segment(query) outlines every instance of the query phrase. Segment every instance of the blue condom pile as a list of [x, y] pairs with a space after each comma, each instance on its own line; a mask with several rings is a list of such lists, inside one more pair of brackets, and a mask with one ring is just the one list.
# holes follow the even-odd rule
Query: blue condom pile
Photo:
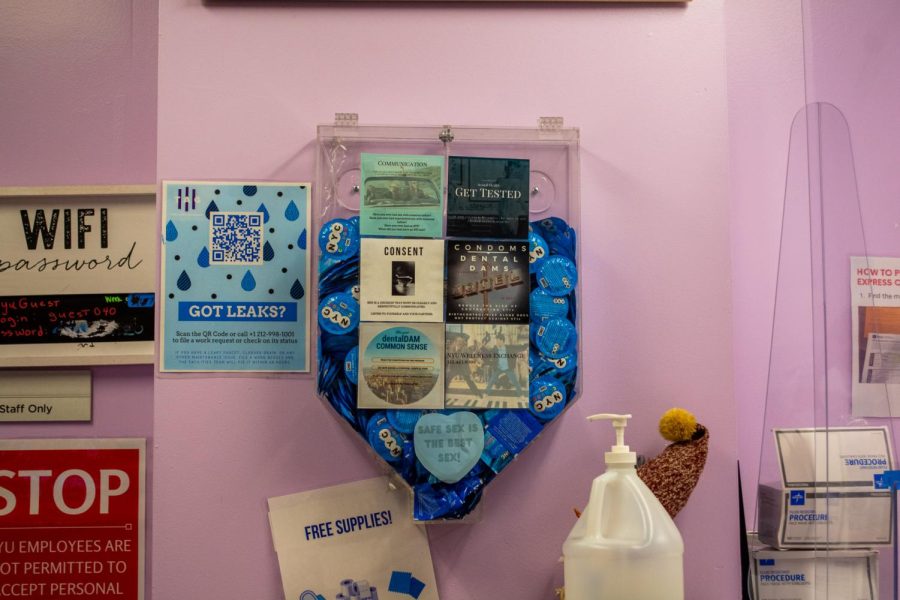
[[432, 411], [450, 414], [455, 410], [373, 410], [356, 408], [357, 384], [360, 378], [359, 335], [359, 217], [347, 219], [333, 219], [324, 224], [319, 232], [318, 341], [318, 392], [333, 408], [414, 490], [414, 518], [421, 521], [461, 519], [471, 512], [478, 503], [486, 485], [522, 451], [574, 399], [578, 365], [575, 291], [578, 281], [576, 262], [576, 232], [562, 218], [552, 217], [533, 222], [529, 226], [531, 291], [530, 302], [529, 409], [468, 409], [479, 417], [484, 427], [484, 448], [480, 460], [463, 478], [454, 483], [445, 483], [434, 477], [416, 457], [414, 447], [415, 426], [421, 416]]

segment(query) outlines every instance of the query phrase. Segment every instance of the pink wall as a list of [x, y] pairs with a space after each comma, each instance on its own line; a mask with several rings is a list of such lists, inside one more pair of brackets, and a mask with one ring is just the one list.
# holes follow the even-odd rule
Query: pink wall
[[738, 419], [738, 448], [749, 528], [754, 526], [755, 498], [762, 435], [771, 332], [787, 162], [788, 136], [794, 115], [805, 104], [801, 0], [761, 0], [757, 2], [727, 2], [726, 7], [730, 173], [729, 181], [734, 337], [734, 396]]
[[[147, 184], [155, 180], [157, 46], [156, 41], [157, 3], [136, 0], [132, 3], [95, 0], [77, 3], [36, 3], [25, 0], [9, 0], [0, 4], [0, 70], [3, 88], [0, 99], [0, 185]], [[126, 367], [100, 367], [94, 369], [94, 422], [89, 424], [0, 424], [1, 437], [35, 437], [152, 436], [153, 377], [151, 365]]]
[[151, 184], [155, 179], [157, 27], [157, 0], [120, 2], [109, 0], [88, 0], [77, 2], [36, 3], [26, 0], [5, 0], [0, 7], [0, 68], [3, 90], [0, 96], [0, 138], [0, 185]]
[[[579, 418], [599, 410], [629, 410], [637, 416], [630, 442], [649, 455], [663, 447], [652, 425], [664, 409], [677, 403], [692, 409], [713, 430], [713, 451], [702, 484], [678, 521], [686, 539], [689, 598], [721, 598], [737, 589], [733, 427], [729, 349], [729, 280], [725, 160], [724, 41], [722, 8], [710, 2], [687, 7], [323, 6], [207, 6], [194, 2], [161, 6], [159, 176], [311, 178], [314, 126], [339, 110], [358, 110], [368, 123], [532, 124], [537, 115], [561, 114], [583, 130], [583, 226], [597, 241], [584, 249], [584, 293], [598, 308], [584, 317], [587, 370], [582, 401], [490, 488], [481, 525], [431, 529], [432, 550], [443, 595], [454, 598], [500, 597], [500, 586], [527, 598], [547, 598], [561, 577], [556, 558], [571, 523], [570, 506], [584, 504], [590, 478], [597, 474], [608, 437]], [[372, 475], [376, 467], [357, 442], [340, 439], [342, 430], [313, 395], [311, 382], [294, 379], [158, 379], [153, 427], [148, 367], [95, 369], [95, 421], [92, 425], [2, 426], [2, 436], [156, 435], [153, 577], [156, 596], [280, 597], [280, 586], [265, 519], [265, 497]], [[0, 98], [5, 143], [0, 168], [1, 184], [136, 183], [154, 180], [155, 3], [81, 2], [78, 9], [7, 1], [0, 19], [4, 92]], [[400, 64], [411, 56], [438, 75], [431, 77], [395, 69], [390, 80], [378, 76], [380, 67]], [[488, 89], [489, 104], [454, 86], [456, 80]], [[406, 46], [387, 46], [383, 39], [407, 39]], [[723, 524], [710, 537], [707, 520]], [[495, 68], [484, 56], [501, 56]]]
[[[27, 0], [6, 0], [0, 4], [0, 126], [0, 185], [146, 184], [154, 182], [156, 169], [157, 5], [155, 0], [120, 2], [108, 0], [84, 0], [77, 3], [38, 3]], [[93, 422], [81, 424], [0, 424], [0, 438], [80, 437], [145, 437], [153, 440], [153, 371], [150, 365], [93, 368]], [[148, 512], [153, 503], [148, 495]], [[147, 582], [152, 570], [147, 566]]]
[[[160, 9], [159, 170], [156, 166], [157, 5], [155, 1], [52, 3], [7, 0], [0, 8], [0, 136], [0, 185], [149, 183], [158, 177], [312, 178], [314, 127], [339, 110], [358, 110], [366, 123], [435, 123], [531, 125], [537, 115], [560, 114], [582, 130], [583, 228], [594, 240], [584, 251], [584, 294], [597, 309], [584, 315], [587, 378], [581, 403], [493, 484], [486, 496], [483, 523], [430, 531], [441, 593], [452, 598], [499, 597], [500, 584], [525, 598], [545, 598], [561, 578], [555, 560], [571, 522], [569, 507], [582, 504], [608, 439], [579, 418], [599, 410], [628, 410], [636, 414], [631, 443], [648, 455], [663, 447], [651, 424], [666, 407], [678, 403], [694, 410], [713, 431], [713, 452], [701, 485], [678, 521], [686, 540], [689, 598], [730, 598], [737, 587], [733, 460], [740, 455], [751, 492], [757, 470], [788, 135], [791, 118], [807, 99], [834, 102], [850, 123], [871, 254], [896, 255], [898, 169], [899, 41], [892, 34], [900, 14], [894, 3], [783, 0], [695, 2], [685, 7], [393, 5], [212, 4], [164, 1]], [[368, 476], [377, 470], [358, 443], [341, 439], [342, 429], [313, 395], [311, 381], [294, 379], [159, 379], [155, 411], [150, 367], [96, 368], [93, 425], [0, 425], [3, 437], [155, 435], [157, 449], [154, 572], [155, 596], [281, 597], [264, 511], [265, 497]], [[397, 67], [410, 62], [434, 75]], [[729, 342], [733, 326], [733, 372]]]
[[[782, 210], [791, 119], [806, 102], [829, 102], [841, 110], [849, 125], [859, 199], [870, 256], [900, 256], [896, 232], [900, 224], [900, 174], [896, 168], [896, 158], [900, 153], [900, 123], [895, 112], [900, 98], [900, 44], [894, 35], [900, 18], [900, 5], [872, 0], [850, 2], [819, 0], [812, 2], [767, 0], [759, 2], [729, 2], [726, 11], [727, 32], [730, 151], [730, 179], [734, 322], [734, 383], [739, 425], [738, 451], [749, 493], [745, 503], [752, 519], [761, 442], [770, 436], [769, 428], [786, 424], [771, 414], [784, 414], [784, 407], [771, 407], [765, 432], [763, 421]], [[838, 322], [829, 355], [834, 362], [832, 371], [849, 374], [849, 311]], [[850, 399], [845, 385], [833, 386], [829, 412], [834, 424], [850, 421]], [[849, 294], [842, 291], [828, 303], [835, 311], [849, 310]], [[853, 170], [842, 168], [839, 184], [849, 183]], [[785, 286], [788, 293], [799, 293], [799, 283]], [[846, 268], [830, 274], [846, 281]]]
[[[733, 597], [739, 588], [734, 405], [732, 401], [731, 309], [724, 17], [721, 2], [695, 2], [685, 6], [479, 5], [242, 3], [163, 2], [160, 7], [158, 177], [312, 179], [315, 125], [332, 119], [335, 111], [359, 111], [363, 123], [533, 125], [539, 115], [562, 115], [582, 132], [582, 238], [592, 242], [583, 248], [584, 338], [584, 393], [579, 404], [487, 490], [481, 524], [429, 528], [441, 596], [457, 600], [493, 598], [551, 598], [553, 586], [561, 585], [560, 548], [573, 522], [571, 507], [585, 504], [590, 480], [602, 469], [602, 453], [611, 440], [602, 428], [588, 426], [582, 417], [598, 411], [630, 411], [636, 416], [629, 442], [651, 456], [664, 446], [654, 427], [662, 411], [676, 404], [691, 408], [712, 431], [711, 459], [694, 497], [677, 521], [686, 541], [687, 597], [699, 600]], [[309, 378], [157, 378], [155, 410], [156, 464], [153, 567], [155, 597], [278, 598], [282, 592], [265, 513], [267, 497], [370, 476], [378, 470], [358, 441], [349, 439], [316, 396]]]

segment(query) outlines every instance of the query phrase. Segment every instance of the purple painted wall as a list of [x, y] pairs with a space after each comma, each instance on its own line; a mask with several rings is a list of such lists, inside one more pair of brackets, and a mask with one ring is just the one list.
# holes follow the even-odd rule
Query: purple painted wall
[[157, 0], [56, 2], [52, 3], [8, 0], [0, 6], [0, 66], [3, 90], [0, 94], [0, 168], [0, 185], [147, 184], [155, 180], [157, 27]]
[[[896, 233], [900, 223], [900, 172], [896, 168], [896, 158], [900, 153], [900, 120], [895, 109], [900, 101], [900, 43], [894, 34], [900, 19], [900, 5], [873, 0], [856, 2], [763, 0], [755, 3], [729, 2], [726, 11], [727, 33], [730, 151], [730, 180], [734, 323], [734, 384], [739, 426], [738, 448], [748, 493], [745, 502], [752, 523], [761, 443], [769, 438], [771, 426], [783, 426], [784, 407], [773, 406], [764, 432], [763, 419], [788, 151], [788, 137], [794, 115], [806, 102], [829, 102], [842, 112], [849, 127], [854, 161], [835, 166], [841, 173], [832, 183], [849, 198], [854, 168], [869, 255], [874, 256], [900, 256], [900, 243]], [[848, 309], [834, 328], [829, 353], [834, 373], [849, 375], [849, 291], [840, 290], [828, 303], [837, 312]], [[832, 388], [829, 411], [833, 425], [851, 421], [846, 381]], [[847, 269], [839, 269], [830, 275], [847, 282]], [[801, 282], [786, 285], [786, 293], [799, 293]], [[887, 422], [869, 418], [869, 423], [880, 424]]]
[[[104, 184], [153, 184], [156, 176], [157, 0], [83, 0], [77, 3], [6, 0], [0, 4], [0, 83], [0, 186], [32, 186]], [[153, 366], [137, 366], [93, 368], [93, 422], [80, 424], [0, 424], [0, 438], [77, 437], [149, 437], [148, 449], [153, 445]], [[152, 570], [148, 562], [146, 576], [148, 590]], [[148, 495], [147, 510], [152, 511], [152, 499]]]
[[[0, 135], [0, 185], [150, 183], [158, 177], [312, 178], [314, 127], [340, 110], [358, 110], [366, 123], [532, 124], [537, 115], [560, 114], [582, 129], [583, 226], [595, 239], [584, 251], [585, 298], [596, 298], [597, 311], [584, 316], [587, 377], [581, 402], [488, 491], [482, 524], [434, 529], [430, 533], [440, 589], [450, 598], [498, 597], [501, 583], [527, 598], [546, 598], [562, 576], [555, 560], [571, 523], [570, 506], [584, 504], [589, 480], [599, 471], [607, 436], [580, 419], [597, 410], [630, 410], [637, 416], [630, 442], [648, 455], [663, 447], [652, 424], [673, 403], [691, 407], [713, 431], [713, 452], [702, 484], [678, 521], [687, 544], [689, 595], [695, 599], [733, 597], [737, 588], [733, 461], [740, 455], [750, 487], [756, 480], [788, 136], [792, 116], [806, 101], [829, 100], [843, 111], [850, 125], [871, 253], [895, 255], [897, 219], [883, 218], [900, 192], [896, 160], [900, 128], [893, 109], [900, 99], [896, 5], [882, 1], [694, 2], [686, 7], [330, 5], [269, 4], [243, 6], [164, 1], [160, 11], [159, 170], [156, 166], [156, 2], [89, 1], [47, 4], [10, 0], [0, 6]], [[155, 411], [150, 367], [95, 368], [95, 423], [88, 425], [1, 425], [0, 437], [143, 435], [156, 438], [154, 597], [279, 598], [280, 586], [264, 513], [265, 497], [373, 475], [377, 468], [357, 442], [341, 439], [343, 430], [313, 395], [311, 382], [297, 379], [159, 379]], [[378, 71], [412, 56], [436, 75], [397, 71], [388, 82]], [[453, 86], [461, 80], [490, 90], [480, 98]], [[710, 533], [706, 518], [723, 524]], [[472, 39], [487, 28], [495, 37]], [[699, 578], [701, 567], [717, 576]]]
[[[137, 0], [131, 3], [97, 0], [74, 3], [36, 3], [25, 0], [9, 0], [0, 5], [0, 75], [3, 82], [0, 107], [0, 185], [151, 184], [155, 179], [157, 45], [156, 41], [157, 3]], [[1, 437], [69, 437], [152, 436], [153, 378], [151, 365], [94, 368], [94, 421], [90, 424], [0, 424]]]
[[[560, 547], [573, 523], [571, 507], [583, 505], [612, 435], [582, 418], [598, 411], [632, 411], [629, 444], [650, 456], [664, 448], [655, 426], [663, 411], [676, 404], [692, 409], [712, 431], [711, 459], [694, 497], [677, 520], [686, 541], [687, 597], [699, 600], [734, 597], [739, 587], [735, 427], [732, 381], [724, 14], [721, 2], [695, 2], [685, 7], [592, 5], [204, 3], [163, 1], [160, 6], [158, 178], [313, 178], [315, 125], [330, 121], [336, 111], [359, 111], [362, 123], [532, 125], [540, 115], [561, 115], [582, 133], [582, 239], [592, 241], [583, 248], [583, 293], [591, 308], [584, 313], [584, 393], [578, 404], [487, 489], [481, 524], [429, 528], [441, 597], [459, 600], [493, 598], [550, 598], [561, 581]], [[374, 475], [378, 469], [357, 440], [350, 439], [314, 393], [312, 380], [293, 378], [157, 378], [155, 428], [154, 597], [280, 598], [281, 586], [266, 519], [265, 498]]]
[[732, 297], [734, 316], [734, 397], [738, 418], [738, 455], [740, 459], [748, 527], [753, 528], [755, 513], [755, 493], [758, 476], [776, 279], [790, 127], [795, 114], [805, 104], [803, 37], [803, 19], [800, 0], [761, 0], [757, 2], [727, 2], [726, 13], [730, 155], [729, 194], [731, 209]]

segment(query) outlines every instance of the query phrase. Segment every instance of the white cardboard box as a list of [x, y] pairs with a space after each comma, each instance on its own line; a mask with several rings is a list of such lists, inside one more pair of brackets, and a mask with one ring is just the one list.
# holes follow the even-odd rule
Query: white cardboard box
[[871, 489], [837, 488], [783, 488], [776, 485], [759, 485], [759, 540], [768, 545], [780, 549], [803, 548], [867, 547], [890, 544], [892, 535], [891, 508], [890, 492]]
[[892, 528], [889, 491], [875, 488], [875, 477], [894, 467], [890, 438], [886, 427], [834, 427], [828, 428], [774, 429], [774, 435], [781, 482], [759, 486], [759, 500], [758, 527], [760, 540], [775, 548], [856, 548], [891, 544]]
[[783, 487], [853, 487], [872, 488], [874, 475], [893, 469], [893, 461], [889, 434], [886, 427], [830, 427], [832, 428], [775, 429], [774, 433]]
[[878, 552], [873, 550], [851, 550], [822, 552], [797, 551], [757, 550], [753, 552], [751, 563], [752, 589], [754, 600], [878, 600]]

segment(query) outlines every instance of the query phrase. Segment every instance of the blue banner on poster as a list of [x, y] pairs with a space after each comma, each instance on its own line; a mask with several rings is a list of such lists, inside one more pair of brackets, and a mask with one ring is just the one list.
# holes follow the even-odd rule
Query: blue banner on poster
[[254, 322], [277, 321], [297, 321], [297, 302], [287, 303], [279, 302], [275, 303], [253, 302], [178, 302], [178, 321], [233, 321]]

